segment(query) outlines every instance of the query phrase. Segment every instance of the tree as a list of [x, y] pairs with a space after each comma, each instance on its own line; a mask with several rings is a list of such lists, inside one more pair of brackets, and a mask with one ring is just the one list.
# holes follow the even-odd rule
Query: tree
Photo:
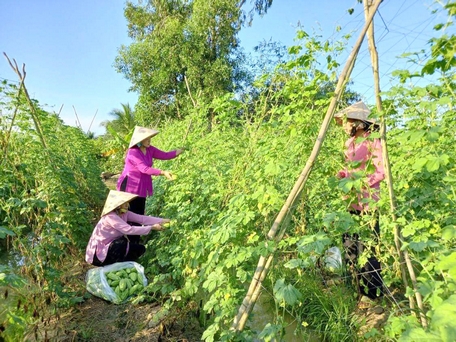
[[133, 110], [128, 103], [126, 104], [121, 104], [122, 109], [114, 109], [108, 114], [114, 117], [114, 119], [110, 121], [110, 120], [103, 121], [100, 125], [106, 128], [107, 132], [113, 131], [122, 136], [126, 136], [132, 132], [135, 126], [135, 115]]
[[[179, 0], [152, 0], [144, 1], [138, 0], [137, 5], [128, 0], [125, 10], [125, 15], [128, 21], [129, 36], [135, 41], [129, 46], [121, 46], [114, 65], [132, 84], [131, 88], [139, 93], [139, 101], [136, 109], [141, 121], [150, 122], [157, 118], [182, 118], [189, 106], [207, 103], [214, 97], [236, 89], [246, 77], [247, 73], [241, 67], [244, 58], [238, 47], [237, 35], [247, 16], [241, 9], [245, 1], [229, 0], [216, 0], [212, 1], [200, 0], [183, 1]], [[271, 5], [272, 1], [258, 0], [254, 10], [261, 14]]]

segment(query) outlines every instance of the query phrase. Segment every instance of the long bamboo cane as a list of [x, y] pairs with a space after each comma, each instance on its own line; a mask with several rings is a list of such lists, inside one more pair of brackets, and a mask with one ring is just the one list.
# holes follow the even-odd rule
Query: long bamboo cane
[[40, 121], [36, 112], [35, 106], [31, 100], [26, 87], [25, 84], [26, 71], [25, 70], [25, 64], [23, 64], [22, 69], [22, 73], [21, 73], [14, 58], [14, 66], [11, 61], [4, 51], [4, 55], [11, 67], [15, 72], [18, 76], [21, 82], [20, 84], [23, 90], [30, 108], [30, 113], [42, 145], [47, 152], [47, 146], [41, 126]]
[[[375, 45], [374, 30], [374, 26], [372, 21], [367, 32], [368, 44], [372, 63], [376, 103], [378, 112], [382, 113], [381, 118], [381, 128], [380, 132], [381, 136], [383, 160], [385, 170], [390, 202], [390, 207], [394, 224], [394, 238], [397, 252], [400, 259], [400, 268], [403, 282], [405, 287], [408, 287], [406, 272], [403, 261], [405, 260], [406, 264], [415, 294], [416, 301], [420, 310], [420, 317], [422, 326], [427, 328], [427, 323], [421, 295], [418, 291], [416, 276], [410, 258], [407, 251], [402, 252], [401, 247], [402, 235], [399, 227], [397, 223], [396, 208], [396, 202], [393, 185], [393, 181], [390, 164], [386, 136], [386, 130], [385, 117], [383, 114], [383, 109], [382, 100], [380, 94], [380, 84], [379, 71], [378, 52]], [[368, 18], [370, 9], [370, 0], [363, 0], [365, 17]], [[412, 311], [415, 309], [415, 303], [412, 296], [409, 296], [409, 304]]]
[[4, 152], [3, 154], [4, 156], [1, 161], [0, 164], [1, 165], [6, 161], [8, 157], [8, 153], [9, 141], [13, 127], [14, 127], [15, 119], [16, 118], [19, 107], [21, 92], [22, 92], [23, 80], [21, 80], [17, 94], [16, 99], [17, 99], [17, 103], [14, 110], [12, 117], [10, 126], [5, 136], [4, 147]]
[[[267, 235], [269, 240], [276, 240], [276, 234], [281, 226], [279, 236], [281, 238], [287, 226], [283, 223], [288, 221], [292, 213], [306, 183], [312, 168], [317, 158], [336, 108], [355, 63], [356, 58], [369, 26], [382, 0], [377, 0], [373, 5], [373, 9], [368, 18], [349, 56], [345, 66], [340, 75], [336, 87], [335, 92], [328, 108], [320, 129], [317, 138], [310, 156], [305, 166], [271, 228]], [[261, 257], [259, 261], [253, 278], [246, 297], [245, 297], [231, 328], [236, 331], [242, 331], [249, 315], [252, 310], [261, 291], [261, 284], [267, 273], [273, 257], [271, 252], [267, 257]]]

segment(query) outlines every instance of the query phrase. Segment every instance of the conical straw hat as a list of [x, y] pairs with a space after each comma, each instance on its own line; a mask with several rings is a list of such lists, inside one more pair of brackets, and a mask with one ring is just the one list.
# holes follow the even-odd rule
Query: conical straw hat
[[129, 148], [130, 148], [139, 143], [143, 140], [147, 138], [152, 137], [159, 133], [158, 131], [151, 129], [143, 127], [137, 126], [136, 125], [132, 136], [130, 141]]
[[345, 116], [349, 119], [353, 119], [363, 121], [369, 122], [375, 124], [376, 121], [373, 118], [369, 119], [368, 116], [370, 115], [370, 111], [368, 107], [361, 101], [360, 101], [346, 108], [339, 112], [334, 115], [335, 118], [340, 118], [344, 116]]
[[126, 192], [119, 191], [115, 190], [110, 190], [103, 209], [101, 216], [103, 216], [107, 214], [115, 209], [121, 205], [130, 201], [136, 197], [137, 197], [137, 195]]

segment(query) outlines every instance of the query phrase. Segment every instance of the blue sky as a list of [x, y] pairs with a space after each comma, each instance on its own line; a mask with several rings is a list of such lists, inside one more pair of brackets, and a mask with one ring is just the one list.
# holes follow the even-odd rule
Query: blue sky
[[[137, 95], [128, 91], [130, 84], [112, 67], [118, 48], [131, 42], [127, 35], [127, 24], [123, 14], [125, 0], [1, 0], [0, 5], [0, 20], [2, 27], [0, 34], [0, 78], [16, 82], [18, 78], [12, 70], [3, 55], [5, 51], [11, 59], [15, 59], [20, 67], [25, 63], [27, 72], [26, 85], [29, 92], [48, 111], [60, 112], [60, 116], [67, 124], [76, 125], [76, 112], [83, 130], [102, 134], [104, 130], [99, 123], [110, 118], [108, 114], [113, 108], [120, 108], [120, 103], [130, 103], [133, 107], [137, 100]], [[364, 22], [362, 7], [356, 0], [275, 0], [265, 17], [255, 16], [252, 27], [243, 28], [239, 36], [245, 52], [250, 53], [255, 45], [264, 40], [276, 41], [288, 46], [293, 44], [298, 21], [307, 32], [321, 35], [323, 39], [336, 39], [351, 32], [356, 39]], [[405, 52], [428, 48], [428, 40], [435, 35], [432, 28], [435, 23], [446, 21], [446, 16], [431, 15], [432, 0], [384, 0], [380, 7], [380, 14], [375, 17], [376, 38], [380, 59], [381, 86], [384, 91], [390, 84], [391, 72], [403, 64], [396, 57]], [[367, 102], [373, 101], [373, 83], [367, 44], [364, 44], [352, 75], [355, 90], [361, 93]], [[352, 46], [348, 46], [346, 54], [339, 61], [343, 66]], [[350, 7], [356, 9], [352, 15], [347, 14]], [[410, 70], [418, 66], [407, 65]], [[342, 31], [335, 31], [339, 25]]]

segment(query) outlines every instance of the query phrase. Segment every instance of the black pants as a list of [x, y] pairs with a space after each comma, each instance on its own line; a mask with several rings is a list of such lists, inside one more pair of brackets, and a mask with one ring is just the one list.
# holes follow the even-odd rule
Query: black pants
[[[371, 248], [370, 255], [366, 263], [360, 268], [357, 266], [358, 257], [363, 253], [365, 246], [359, 239], [359, 235], [355, 233], [351, 235], [347, 233], [343, 234], [342, 240], [345, 252], [345, 262], [352, 272], [356, 280], [359, 291], [359, 293], [367, 296], [372, 299], [375, 299], [383, 294], [383, 283], [381, 275], [381, 266], [375, 255], [376, 254], [375, 247], [379, 242], [379, 221], [377, 217], [372, 233], [374, 242]], [[361, 215], [361, 212], [353, 210], [352, 215]]]
[[144, 254], [146, 249], [144, 245], [138, 243], [134, 243], [130, 240], [128, 252], [127, 251], [128, 242], [127, 238], [123, 236], [115, 240], [110, 244], [106, 258], [102, 263], [95, 254], [94, 259], [92, 263], [95, 266], [103, 266], [111, 264], [118, 262], [131, 261], [136, 261], [140, 256]]

